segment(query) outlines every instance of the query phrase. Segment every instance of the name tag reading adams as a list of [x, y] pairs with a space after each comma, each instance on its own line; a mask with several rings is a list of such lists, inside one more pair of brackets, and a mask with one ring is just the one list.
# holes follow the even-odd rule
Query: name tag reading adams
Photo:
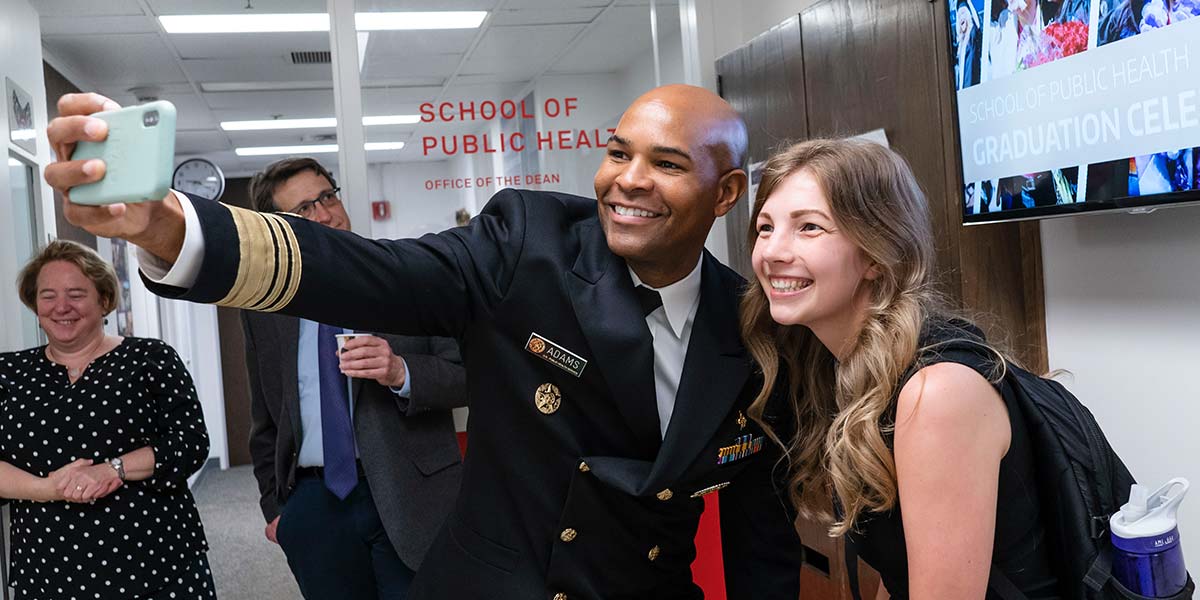
[[588, 361], [539, 334], [535, 332], [530, 335], [525, 347], [527, 351], [535, 355], [578, 378], [586, 367]]

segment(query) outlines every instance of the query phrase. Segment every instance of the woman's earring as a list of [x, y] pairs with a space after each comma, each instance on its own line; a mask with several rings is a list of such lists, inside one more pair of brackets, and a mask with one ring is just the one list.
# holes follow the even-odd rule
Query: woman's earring
[[109, 323], [109, 321], [107, 317], [105, 319], [104, 317], [103, 323], [104, 325], [108, 325]]

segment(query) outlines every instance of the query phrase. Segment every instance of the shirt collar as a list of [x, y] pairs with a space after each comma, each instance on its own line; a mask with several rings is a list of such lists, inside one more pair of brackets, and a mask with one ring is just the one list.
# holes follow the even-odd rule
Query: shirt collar
[[635, 286], [642, 285], [659, 293], [662, 300], [665, 314], [669, 325], [677, 337], [682, 338], [686, 326], [689, 319], [693, 314], [699, 300], [703, 255], [690, 273], [679, 281], [660, 288], [656, 288], [643, 283], [633, 270], [627, 266], [630, 275]]

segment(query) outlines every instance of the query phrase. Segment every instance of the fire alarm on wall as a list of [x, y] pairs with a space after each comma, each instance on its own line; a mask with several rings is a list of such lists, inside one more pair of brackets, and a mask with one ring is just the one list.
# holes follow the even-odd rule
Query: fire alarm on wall
[[372, 203], [372, 214], [373, 220], [379, 221], [386, 220], [390, 217], [390, 205], [388, 201], [376, 201]]

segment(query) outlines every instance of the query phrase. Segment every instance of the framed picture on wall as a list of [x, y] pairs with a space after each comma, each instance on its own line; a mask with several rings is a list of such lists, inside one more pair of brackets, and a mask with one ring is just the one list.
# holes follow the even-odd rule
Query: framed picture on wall
[[36, 130], [34, 125], [32, 97], [23, 89], [10, 79], [6, 77], [6, 100], [7, 104], [9, 139], [13, 144], [36, 156]]

